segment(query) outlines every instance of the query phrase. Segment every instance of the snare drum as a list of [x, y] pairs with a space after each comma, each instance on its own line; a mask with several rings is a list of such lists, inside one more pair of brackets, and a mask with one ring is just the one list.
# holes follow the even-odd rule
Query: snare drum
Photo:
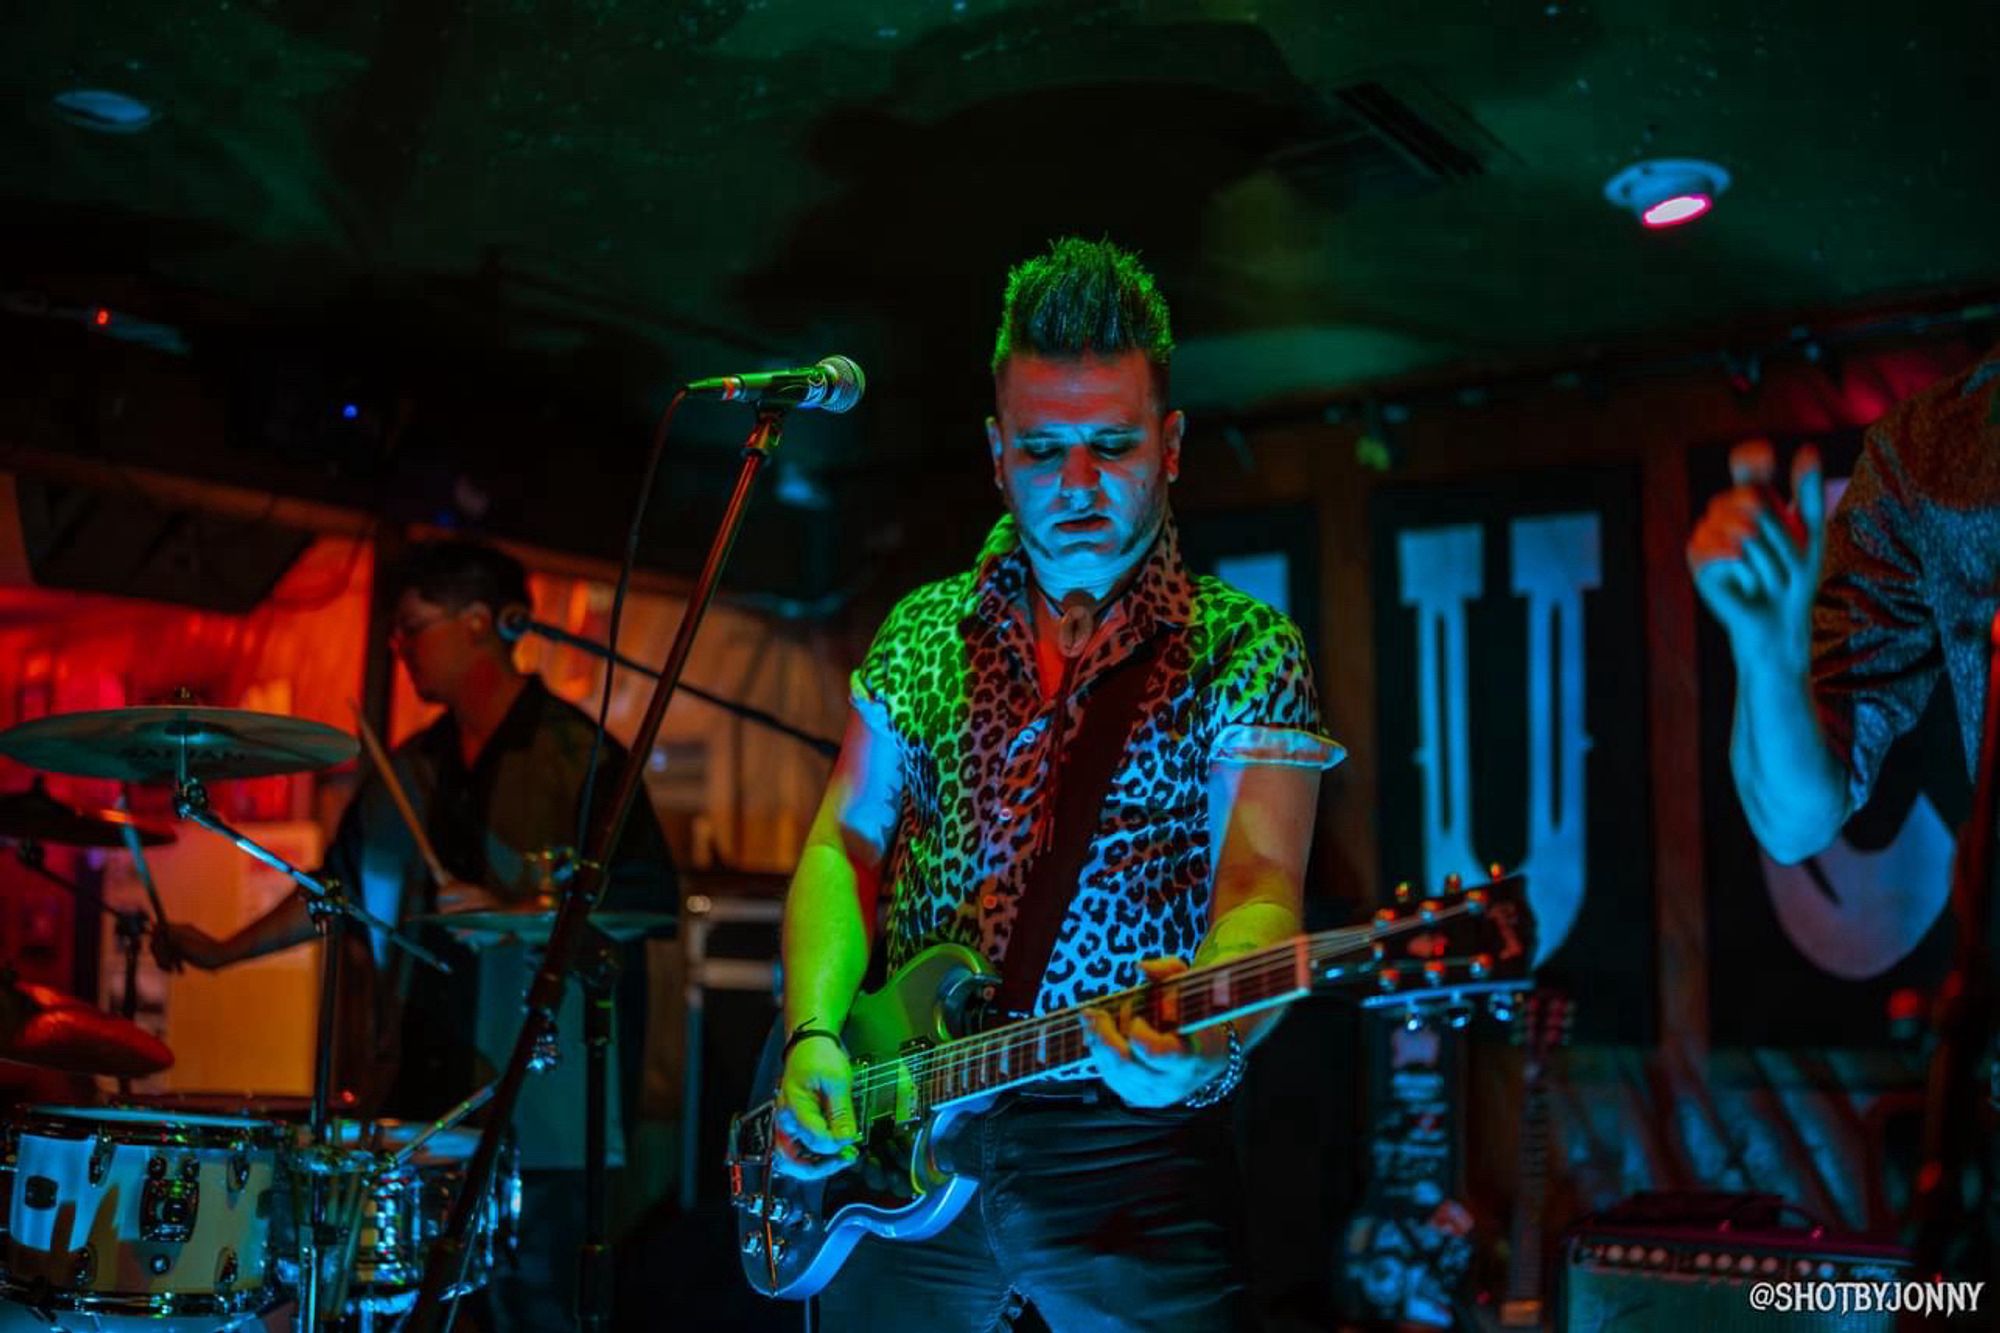
[[[433, 1242], [442, 1234], [479, 1138], [475, 1131], [460, 1128], [443, 1131], [426, 1140], [409, 1161], [390, 1169], [386, 1162], [413, 1141], [427, 1126], [404, 1121], [335, 1121], [334, 1147], [375, 1152], [380, 1170], [369, 1182], [361, 1202], [348, 1288], [348, 1309], [394, 1314], [414, 1306]], [[474, 1222], [463, 1281], [449, 1290], [462, 1295], [486, 1286], [497, 1257], [510, 1251], [520, 1212], [519, 1175], [512, 1149], [502, 1152], [492, 1188]], [[280, 1230], [276, 1243], [285, 1277], [296, 1285], [297, 1267], [294, 1247], [289, 1240], [303, 1211], [307, 1181], [299, 1176], [289, 1181], [290, 1206], [279, 1208]]]
[[10, 1128], [12, 1176], [0, 1290], [10, 1301], [50, 1312], [78, 1312], [82, 1319], [59, 1319], [61, 1327], [99, 1327], [98, 1315], [160, 1319], [195, 1315], [224, 1325], [274, 1305], [268, 1228], [284, 1126], [256, 1119], [194, 1114], [164, 1116], [156, 1110], [49, 1107], [30, 1108]]

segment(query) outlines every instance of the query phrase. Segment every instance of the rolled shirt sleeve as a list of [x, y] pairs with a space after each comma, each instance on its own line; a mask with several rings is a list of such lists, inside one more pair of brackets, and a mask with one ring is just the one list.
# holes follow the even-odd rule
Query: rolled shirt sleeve
[[1340, 763], [1346, 751], [1323, 731], [1309, 659], [1299, 629], [1287, 618], [1267, 608], [1267, 617], [1223, 663], [1209, 697], [1215, 701], [1214, 736], [1210, 749], [1210, 764], [1270, 764], [1325, 769]]

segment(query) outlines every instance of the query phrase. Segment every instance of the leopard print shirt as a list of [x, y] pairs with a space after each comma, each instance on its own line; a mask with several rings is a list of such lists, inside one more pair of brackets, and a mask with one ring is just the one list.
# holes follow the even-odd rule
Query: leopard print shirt
[[1126, 751], [1115, 767], [1095, 837], [1040, 987], [1035, 1012], [1045, 1012], [1139, 984], [1141, 960], [1170, 955], [1190, 960], [1209, 926], [1215, 844], [1209, 810], [1209, 774], [1216, 763], [1270, 763], [1330, 768], [1343, 751], [1322, 733], [1310, 667], [1298, 627], [1277, 610], [1210, 577], [1192, 578], [1181, 559], [1172, 520], [1080, 659], [1066, 700], [1045, 700], [1038, 682], [1028, 601], [1033, 585], [1011, 516], [996, 524], [974, 569], [915, 590], [893, 608], [851, 683], [854, 704], [900, 751], [902, 787], [898, 832], [885, 871], [887, 964], [893, 969], [934, 943], [957, 942], [1003, 960], [1041, 822], [1049, 815], [1053, 724], [1064, 709], [1061, 735], [1074, 735], [1095, 681], [1157, 634], [1162, 639]]

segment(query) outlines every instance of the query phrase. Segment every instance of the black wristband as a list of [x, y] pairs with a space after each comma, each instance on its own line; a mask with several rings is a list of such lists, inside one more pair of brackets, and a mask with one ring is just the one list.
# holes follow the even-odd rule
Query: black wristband
[[835, 1044], [844, 1047], [839, 1034], [827, 1029], [803, 1025], [791, 1032], [781, 1052], [781, 1059], [788, 1058], [793, 1048], [808, 1039], [816, 1037], [832, 1040]]

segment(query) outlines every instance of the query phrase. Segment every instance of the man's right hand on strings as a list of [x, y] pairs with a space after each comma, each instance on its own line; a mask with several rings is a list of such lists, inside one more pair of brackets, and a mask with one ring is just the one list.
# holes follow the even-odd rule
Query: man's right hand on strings
[[800, 1179], [820, 1179], [840, 1172], [859, 1160], [858, 1136], [852, 1098], [852, 1068], [843, 1046], [825, 1037], [809, 1037], [793, 1046], [785, 1060], [778, 1091], [775, 1119], [778, 1170]]

